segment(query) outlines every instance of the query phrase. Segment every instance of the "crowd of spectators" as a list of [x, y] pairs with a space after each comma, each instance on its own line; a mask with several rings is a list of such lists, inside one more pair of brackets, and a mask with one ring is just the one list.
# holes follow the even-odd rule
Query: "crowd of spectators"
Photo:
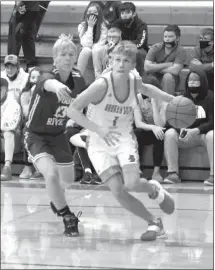
[[[142, 77], [143, 81], [155, 85], [170, 94], [175, 95], [180, 78], [179, 74], [185, 66], [186, 60], [186, 51], [180, 42], [181, 32], [178, 25], [172, 24], [165, 27], [163, 33], [163, 39], [149, 47], [148, 40], [149, 33], [147, 23], [140, 19], [135, 6], [132, 2], [109, 1], [91, 1], [86, 8], [82, 19], [77, 29], [80, 40], [81, 50], [77, 60], [77, 68], [81, 73], [80, 89], [74, 94], [74, 98], [87, 87], [84, 78], [89, 61], [92, 61], [96, 79], [103, 73], [111, 69], [111, 60], [110, 53], [120, 40], [128, 40], [136, 44], [138, 51], [135, 73]], [[200, 32], [199, 44], [192, 50], [190, 60], [188, 64], [189, 72], [186, 79], [186, 84], [183, 95], [193, 100], [197, 109], [197, 118], [195, 123], [190, 127], [186, 129], [186, 134], [183, 138], [181, 134], [183, 130], [178, 130], [170, 126], [166, 121], [165, 114], [166, 104], [138, 94], [139, 105], [135, 111], [135, 133], [138, 140], [140, 160], [143, 155], [145, 145], [153, 144], [153, 157], [154, 169], [152, 178], [160, 182], [175, 183], [180, 183], [178, 156], [178, 149], [203, 145], [207, 149], [210, 165], [210, 174], [204, 183], [213, 186], [213, 119], [214, 115], [213, 104], [214, 78], [213, 68], [214, 62], [214, 31], [210, 28], [205, 28]], [[42, 175], [32, 164], [25, 149], [23, 136], [28, 116], [28, 110], [31, 98], [37, 81], [42, 72], [36, 65], [35, 43], [41, 23], [50, 1], [16, 1], [9, 24], [8, 45], [8, 54], [5, 58], [4, 63], [5, 69], [1, 71], [1, 148], [5, 155], [5, 161], [1, 176], [1, 181], [12, 179], [11, 165], [14, 154], [22, 150], [24, 167], [20, 178], [41, 179]], [[67, 125], [68, 137], [74, 157], [76, 173], [76, 180], [84, 184], [100, 184], [100, 179], [95, 172], [87, 154], [86, 147], [87, 130], [84, 130], [70, 119]], [[27, 68], [25, 72], [21, 67], [18, 56], [22, 45]], [[165, 179], [160, 172], [160, 168], [164, 155], [166, 159], [168, 170]], [[144, 173], [144, 164], [140, 164], [140, 174]], [[86, 114], [90, 117], [90, 108], [86, 108]]]

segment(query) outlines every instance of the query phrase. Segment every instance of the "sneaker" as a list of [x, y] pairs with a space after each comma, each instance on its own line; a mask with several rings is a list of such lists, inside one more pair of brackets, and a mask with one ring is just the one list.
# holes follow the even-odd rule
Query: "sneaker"
[[32, 171], [31, 166], [26, 166], [24, 167], [22, 172], [19, 176], [20, 179], [27, 179], [31, 177], [32, 175]]
[[214, 176], [212, 175], [210, 175], [204, 182], [205, 185], [210, 186], [214, 186]]
[[152, 241], [156, 240], [156, 238], [165, 234], [164, 228], [163, 225], [161, 218], [158, 218], [157, 221], [149, 221], [147, 231], [141, 235], [140, 239], [143, 241]]
[[156, 182], [163, 183], [164, 182], [163, 178], [160, 173], [156, 172], [154, 172], [152, 176], [152, 179], [158, 181]]
[[7, 166], [4, 166], [1, 172], [1, 181], [8, 181], [12, 180], [12, 174], [11, 167]]
[[102, 182], [99, 176], [95, 173], [92, 175], [92, 178], [90, 184], [95, 185], [101, 185], [102, 183]]
[[93, 173], [88, 172], [84, 173], [84, 174], [81, 180], [80, 181], [81, 184], [91, 184], [92, 178], [92, 174]]
[[63, 220], [65, 228], [64, 235], [70, 237], [74, 237], [79, 236], [78, 224], [79, 220], [78, 218], [79, 218], [82, 214], [81, 210], [80, 212], [78, 212], [77, 218], [74, 214], [70, 215], [67, 215], [63, 217]]
[[173, 199], [171, 195], [162, 187], [160, 183], [155, 180], [151, 180], [148, 182], [154, 186], [154, 191], [152, 194], [148, 194], [149, 198], [150, 198], [156, 201], [159, 205], [162, 211], [166, 213], [167, 214], [171, 214], [174, 212], [175, 208], [175, 204]]
[[167, 177], [164, 179], [164, 183], [172, 184], [176, 183], [180, 183], [181, 181], [181, 180], [179, 176], [176, 172], [172, 172], [168, 173]]
[[42, 180], [43, 179], [43, 175], [38, 171], [35, 171], [30, 178], [30, 180]]

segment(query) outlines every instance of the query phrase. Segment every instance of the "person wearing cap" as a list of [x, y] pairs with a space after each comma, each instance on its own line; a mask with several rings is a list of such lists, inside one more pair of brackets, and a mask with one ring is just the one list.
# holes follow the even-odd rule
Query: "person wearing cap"
[[20, 67], [19, 58], [15, 55], [7, 55], [4, 60], [4, 65], [5, 69], [2, 71], [1, 72], [1, 78], [3, 78], [7, 80], [8, 82], [8, 97], [11, 98], [15, 98], [18, 102], [22, 91], [26, 84], [28, 80], [29, 74], [24, 71], [23, 68]]
[[3, 168], [1, 171], [1, 181], [5, 181], [12, 180], [12, 176], [11, 165], [13, 158], [14, 153], [20, 152], [21, 148], [20, 128], [21, 118], [21, 107], [15, 99], [8, 99], [8, 86], [9, 86], [8, 82], [5, 78], [1, 78], [1, 116], [1, 154], [4, 153], [5, 155], [5, 163]]

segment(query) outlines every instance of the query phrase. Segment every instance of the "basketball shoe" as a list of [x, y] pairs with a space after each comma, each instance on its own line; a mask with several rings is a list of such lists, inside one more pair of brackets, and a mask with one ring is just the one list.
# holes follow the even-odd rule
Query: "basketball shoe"
[[156, 240], [156, 238], [165, 234], [165, 233], [163, 225], [161, 218], [158, 218], [157, 221], [149, 221], [148, 223], [148, 227], [146, 232], [141, 235], [140, 239], [143, 241], [152, 241]]
[[78, 218], [83, 214], [81, 213], [83, 212], [79, 211], [76, 217], [73, 212], [71, 215], [67, 215], [63, 217], [63, 220], [65, 228], [64, 235], [68, 237], [75, 237], [79, 236], [78, 224], [79, 220]]
[[149, 197], [150, 198], [156, 201], [159, 205], [162, 211], [166, 213], [167, 214], [171, 214], [173, 213], [175, 208], [175, 204], [173, 199], [171, 195], [162, 187], [160, 183], [155, 180], [149, 180], [149, 183], [153, 185], [151, 186], [154, 186], [154, 191], [153, 193], [148, 195]]

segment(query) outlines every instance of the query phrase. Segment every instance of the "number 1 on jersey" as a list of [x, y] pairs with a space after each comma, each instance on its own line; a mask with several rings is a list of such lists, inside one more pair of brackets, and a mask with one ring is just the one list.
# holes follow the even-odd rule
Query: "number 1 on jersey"
[[113, 126], [116, 127], [117, 120], [120, 118], [117, 116], [113, 119]]

